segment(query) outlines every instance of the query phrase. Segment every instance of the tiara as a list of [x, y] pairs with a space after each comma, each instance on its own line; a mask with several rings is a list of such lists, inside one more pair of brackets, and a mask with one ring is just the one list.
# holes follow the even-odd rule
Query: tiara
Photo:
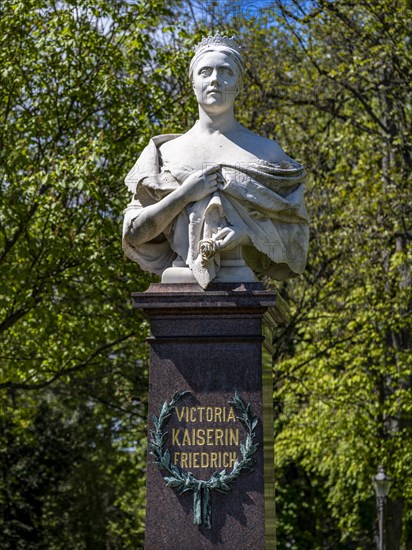
[[235, 51], [240, 55], [240, 47], [236, 43], [235, 36], [229, 37], [223, 36], [218, 32], [214, 35], [216, 36], [212, 36], [204, 37], [195, 47], [195, 53], [204, 48], [212, 45], [225, 46]]

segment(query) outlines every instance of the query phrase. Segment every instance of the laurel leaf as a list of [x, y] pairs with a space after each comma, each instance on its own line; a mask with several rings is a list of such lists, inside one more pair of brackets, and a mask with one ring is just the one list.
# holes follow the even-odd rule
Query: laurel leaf
[[170, 403], [165, 402], [161, 409], [159, 417], [153, 416], [154, 430], [149, 430], [150, 437], [149, 446], [150, 453], [154, 458], [155, 465], [160, 469], [167, 470], [171, 475], [163, 477], [167, 486], [179, 489], [179, 495], [190, 491], [213, 490], [226, 495], [231, 489], [230, 484], [243, 472], [253, 471], [254, 460], [250, 457], [257, 451], [258, 444], [254, 443], [255, 435], [254, 431], [258, 423], [258, 418], [252, 414], [250, 402], [247, 406], [237, 392], [233, 398], [228, 401], [239, 413], [238, 419], [248, 432], [245, 441], [240, 444], [239, 448], [242, 455], [242, 461], [236, 459], [230, 474], [224, 469], [219, 472], [215, 471], [207, 481], [197, 480], [191, 472], [181, 471], [178, 466], [173, 464], [169, 449], [164, 450], [164, 446], [167, 440], [168, 433], [163, 430], [173, 411], [177, 402], [192, 392], [186, 391], [175, 393]]
[[170, 487], [177, 488], [181, 486], [182, 485], [182, 481], [178, 480], [173, 477], [164, 477], [165, 482], [166, 480], [166, 485]]

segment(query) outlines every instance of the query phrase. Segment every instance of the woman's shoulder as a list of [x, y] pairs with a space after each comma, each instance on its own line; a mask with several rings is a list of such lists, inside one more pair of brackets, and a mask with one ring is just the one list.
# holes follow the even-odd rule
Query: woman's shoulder
[[158, 149], [162, 164], [163, 163], [167, 163], [180, 162], [181, 164], [182, 151], [186, 151], [189, 149], [190, 143], [187, 138], [186, 133], [178, 136], [171, 140], [165, 141], [157, 147]]
[[277, 142], [271, 139], [259, 135], [244, 127], [242, 127], [242, 139], [247, 149], [248, 149], [261, 159], [272, 163], [289, 162], [292, 160]]
[[158, 136], [158, 139], [156, 144], [158, 149], [163, 153], [179, 150], [182, 146], [188, 142], [187, 133], [183, 134], [170, 134], [162, 136]]
[[185, 133], [172, 140], [162, 143], [158, 148], [160, 159], [162, 165], [175, 165], [190, 167], [197, 169], [197, 165], [201, 156], [199, 151], [202, 147], [189, 133]]

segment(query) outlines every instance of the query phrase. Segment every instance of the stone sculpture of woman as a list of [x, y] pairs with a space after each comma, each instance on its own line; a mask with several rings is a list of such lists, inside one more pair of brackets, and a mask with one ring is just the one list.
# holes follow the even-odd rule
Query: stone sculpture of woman
[[288, 157], [276, 142], [257, 135], [243, 127], [234, 117], [234, 102], [242, 83], [244, 68], [242, 57], [234, 39], [217, 35], [201, 40], [191, 61], [189, 74], [199, 107], [199, 119], [186, 134], [160, 135], [151, 140], [126, 178], [126, 183], [134, 197], [124, 212], [123, 247], [126, 255], [139, 264], [143, 270], [159, 274], [165, 283], [198, 283], [205, 289], [210, 282], [251, 282], [265, 274], [279, 281], [302, 273], [306, 262], [308, 239], [307, 215], [303, 198], [304, 169], [300, 164]]

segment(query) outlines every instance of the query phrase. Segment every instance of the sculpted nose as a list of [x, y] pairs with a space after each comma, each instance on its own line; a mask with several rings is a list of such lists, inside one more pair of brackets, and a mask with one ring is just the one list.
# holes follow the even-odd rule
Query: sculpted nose
[[219, 80], [217, 71], [216, 70], [212, 73], [211, 78], [211, 85], [215, 85], [219, 86], [220, 85], [220, 81]]

